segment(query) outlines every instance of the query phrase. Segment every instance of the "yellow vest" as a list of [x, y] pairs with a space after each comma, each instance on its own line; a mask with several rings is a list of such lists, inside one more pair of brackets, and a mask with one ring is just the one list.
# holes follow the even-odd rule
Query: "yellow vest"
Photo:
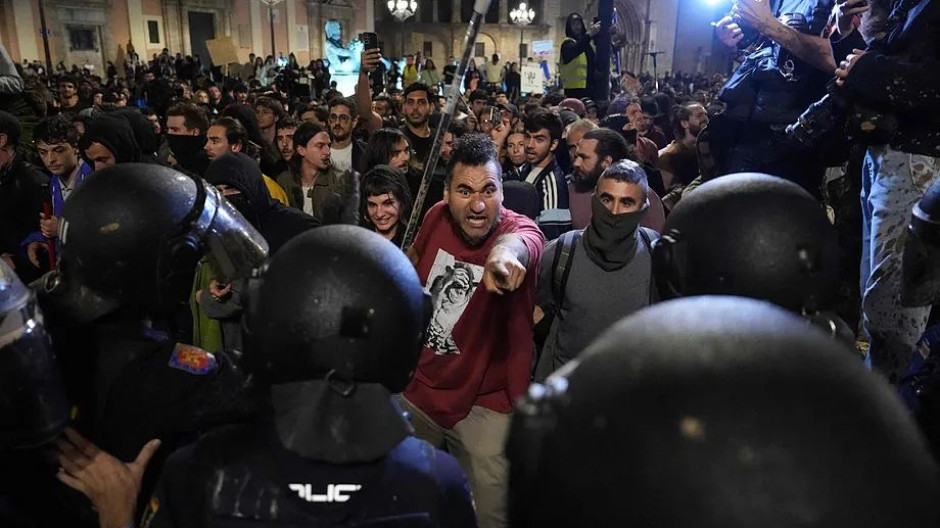
[[[559, 68], [559, 72], [561, 79], [563, 89], [583, 89], [587, 87], [587, 77], [588, 73], [587, 56], [583, 52], [578, 55], [569, 63], [562, 63]], [[575, 42], [574, 39], [568, 38], [563, 42]]]

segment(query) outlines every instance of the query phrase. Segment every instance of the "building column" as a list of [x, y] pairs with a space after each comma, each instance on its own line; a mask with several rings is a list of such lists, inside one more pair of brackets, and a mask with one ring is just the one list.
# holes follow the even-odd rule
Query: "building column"
[[252, 52], [258, 55], [264, 56], [264, 45], [261, 9], [261, 2], [257, 0], [249, 0], [250, 19], [251, 27], [251, 42]]
[[364, 0], [365, 6], [365, 32], [375, 32], [375, 9], [374, 0]]
[[[141, 0], [127, 0], [128, 19], [130, 38], [135, 48], [141, 50], [146, 54], [147, 39], [144, 28], [143, 20], [142, 5]], [[124, 43], [117, 43], [123, 45]]]
[[[21, 60], [26, 59], [30, 61], [40, 59], [39, 51], [37, 43], [37, 31], [35, 22], [33, 19], [33, 8], [31, 0], [13, 0], [13, 15], [17, 30], [17, 38]], [[67, 34], [64, 39], [68, 40]]]
[[287, 0], [286, 3], [287, 6], [286, 11], [286, 23], [288, 38], [288, 46], [287, 55], [297, 48], [296, 37], [296, 5], [295, 0]]

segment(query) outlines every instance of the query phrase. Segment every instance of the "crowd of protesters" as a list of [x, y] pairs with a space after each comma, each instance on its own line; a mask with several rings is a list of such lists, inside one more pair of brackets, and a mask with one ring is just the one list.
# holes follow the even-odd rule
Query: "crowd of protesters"
[[[543, 92], [522, 93], [519, 64], [494, 55], [470, 66], [458, 92], [455, 117], [443, 132], [439, 165], [427, 167], [457, 65], [453, 58], [441, 68], [420, 53], [388, 61], [380, 49], [363, 50], [355, 94], [341, 95], [323, 59], [301, 68], [294, 54], [260, 57], [224, 70], [166, 50], [145, 61], [129, 45], [123, 65], [108, 64], [100, 75], [90, 67], [57, 65], [51, 73], [38, 63], [14, 64], [0, 47], [0, 155], [0, 254], [26, 283], [56, 268], [63, 205], [88, 177], [111, 166], [135, 162], [164, 166], [211, 183], [266, 239], [272, 255], [304, 231], [328, 224], [360, 225], [404, 249], [434, 308], [414, 378], [395, 400], [409, 414], [416, 436], [454, 455], [468, 479], [479, 527], [507, 527], [511, 488], [505, 446], [516, 401], [571, 362], [613, 323], [669, 296], [693, 292], [697, 279], [716, 291], [765, 299], [830, 327], [862, 355], [872, 342], [871, 366], [903, 389], [909, 385], [908, 362], [935, 344], [920, 337], [928, 327], [929, 309], [912, 312], [898, 304], [901, 250], [896, 245], [913, 206], [937, 177], [936, 120], [917, 114], [936, 107], [936, 83], [914, 81], [907, 63], [892, 63], [891, 49], [878, 51], [881, 62], [865, 59], [859, 48], [883, 37], [884, 9], [849, 0], [806, 27], [776, 18], [757, 0], [743, 0], [732, 15], [716, 23], [717, 37], [741, 63], [731, 77], [674, 72], [659, 77], [626, 71], [592, 76], [598, 24], [587, 28], [577, 13], [569, 17], [558, 79], [546, 75]], [[225, 278], [215, 262], [204, 258], [194, 272], [191, 298], [163, 327], [176, 341], [212, 352], [242, 348], [244, 283]], [[860, 100], [902, 115], [901, 139], [879, 152], [856, 145], [803, 147], [785, 137], [827, 137], [799, 114], [826, 93], [826, 78]], [[780, 246], [793, 244], [793, 266], [767, 266], [768, 282], [730, 271], [742, 261], [760, 268], [741, 248]], [[778, 203], [754, 190], [782, 183], [778, 196], [797, 196], [804, 218], [767, 221]], [[689, 214], [707, 226], [733, 219], [727, 232], [701, 234], [711, 251], [695, 254]], [[911, 166], [914, 187], [892, 188], [876, 175]], [[718, 191], [723, 175], [747, 172], [767, 173], [769, 178]], [[704, 268], [723, 258], [713, 283], [690, 272], [661, 277], [656, 269]], [[708, 200], [739, 192], [743, 199], [726, 202], [740, 209], [708, 216]], [[793, 305], [771, 287], [775, 277], [792, 289], [809, 292]], [[766, 38], [763, 45], [745, 40], [748, 23]], [[783, 74], [770, 80], [759, 76], [769, 63]], [[803, 229], [804, 222], [823, 218], [825, 230]], [[873, 93], [872, 84], [890, 83], [887, 96]], [[832, 264], [829, 284], [812, 282]], [[683, 423], [682, 434], [705, 437], [705, 433]], [[773, 233], [751, 233], [750, 225], [773, 226]], [[801, 281], [788, 270], [798, 267], [814, 279]], [[405, 239], [411, 219], [417, 219], [415, 240]], [[589, 96], [605, 81], [606, 100]], [[108, 509], [107, 500], [89, 496], [98, 510]], [[769, 60], [760, 49], [776, 49]]]

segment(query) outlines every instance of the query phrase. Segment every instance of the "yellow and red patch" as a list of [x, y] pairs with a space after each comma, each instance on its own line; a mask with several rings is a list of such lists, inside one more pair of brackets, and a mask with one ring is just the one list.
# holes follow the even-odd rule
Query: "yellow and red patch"
[[185, 371], [193, 374], [202, 375], [212, 371], [216, 368], [216, 361], [214, 356], [210, 353], [200, 348], [190, 345], [177, 343], [171, 356], [169, 363], [170, 367]]

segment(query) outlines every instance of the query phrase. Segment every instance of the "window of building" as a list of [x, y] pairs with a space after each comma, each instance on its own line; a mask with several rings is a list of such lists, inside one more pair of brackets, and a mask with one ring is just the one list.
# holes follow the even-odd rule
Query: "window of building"
[[96, 29], [87, 27], [74, 27], [68, 27], [69, 40], [71, 51], [98, 51], [98, 44], [96, 36]]
[[433, 46], [432, 42], [428, 41], [424, 41], [423, 44], [423, 53], [424, 57], [429, 57], [433, 56]]
[[433, 23], [433, 0], [418, 0], [418, 11], [417, 9], [418, 20], [423, 23]]
[[437, 0], [438, 16], [438, 22], [445, 23], [450, 23], [453, 13], [453, 4], [452, 0]]
[[492, 0], [487, 11], [484, 18], [486, 23], [500, 23], [500, 0]]
[[[144, 17], [144, 32], [147, 44], [147, 47], [164, 47], [162, 20], [158, 17]], [[141, 50], [137, 51], [143, 55]]]
[[159, 22], [155, 20], [147, 20], [148, 40], [148, 44], [160, 44]]
[[461, 18], [462, 23], [469, 23], [472, 17], [474, 0], [461, 0], [461, 13], [460, 11]]

